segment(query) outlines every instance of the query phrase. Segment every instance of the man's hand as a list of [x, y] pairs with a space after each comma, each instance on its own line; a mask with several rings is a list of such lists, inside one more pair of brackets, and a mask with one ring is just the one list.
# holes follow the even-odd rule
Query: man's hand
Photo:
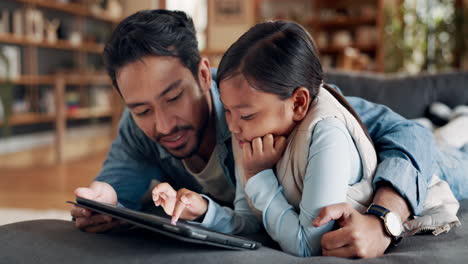
[[154, 202], [156, 206], [162, 206], [165, 211], [168, 215], [172, 216], [171, 223], [175, 224], [179, 218], [187, 220], [194, 220], [204, 215], [208, 207], [208, 203], [201, 195], [197, 193], [184, 188], [181, 189], [176, 192], [168, 183], [160, 183], [153, 189], [152, 193]]
[[245, 176], [247, 180], [249, 179], [258, 173], [266, 169], [271, 169], [278, 161], [281, 157], [287, 145], [287, 141], [285, 137], [281, 136], [277, 136], [275, 137], [271, 134], [267, 134], [267, 135], [253, 139], [251, 143], [245, 142], [242, 147], [243, 153], [243, 164]]
[[[71, 214], [75, 220], [75, 226], [83, 231], [95, 233], [100, 232], [104, 232], [109, 230], [122, 224], [122, 222], [106, 215], [98, 214], [94, 213], [87, 209], [74, 205], [71, 207]], [[106, 183], [95, 181], [87, 188], [84, 187], [78, 188], [74, 192], [76, 196], [100, 202], [117, 205], [117, 195], [113, 187]]]
[[333, 220], [339, 225], [339, 229], [329, 232], [323, 235], [321, 243], [323, 256], [331, 256], [351, 258], [369, 258], [382, 256], [390, 244], [391, 240], [390, 236], [388, 236], [380, 219], [374, 215], [363, 215], [346, 203], [341, 203], [322, 208], [318, 217], [313, 220], [312, 224], [317, 227], [324, 225]]

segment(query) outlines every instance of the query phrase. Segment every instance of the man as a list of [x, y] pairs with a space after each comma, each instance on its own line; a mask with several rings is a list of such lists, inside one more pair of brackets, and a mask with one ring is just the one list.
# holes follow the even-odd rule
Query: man
[[[82, 197], [139, 210], [141, 197], [148, 189], [152, 179], [168, 183], [176, 190], [187, 189], [208, 195], [217, 203], [232, 206], [235, 187], [234, 165], [230, 135], [217, 89], [208, 60], [200, 57], [192, 21], [184, 13], [164, 10], [140, 11], [127, 18], [118, 25], [104, 51], [104, 57], [108, 71], [114, 85], [121, 95], [128, 109], [123, 115], [120, 125], [118, 137], [113, 143], [100, 174], [89, 187], [76, 189], [75, 194]], [[379, 163], [374, 182], [376, 191], [373, 203], [382, 206], [399, 215], [402, 221], [408, 218], [411, 212], [417, 214], [421, 212], [432, 167], [434, 148], [432, 137], [429, 131], [411, 121], [407, 121], [384, 106], [374, 104], [359, 98], [347, 98], [367, 127], [378, 152]], [[323, 254], [344, 257], [373, 257], [382, 255], [390, 244], [392, 239], [377, 216], [369, 214], [363, 215], [344, 204], [325, 207], [313, 224], [318, 225], [336, 219], [342, 228], [328, 233], [322, 239]], [[105, 215], [93, 215], [83, 208], [73, 207], [71, 213], [76, 219], [76, 227], [89, 232], [98, 232], [110, 229], [120, 223]]]

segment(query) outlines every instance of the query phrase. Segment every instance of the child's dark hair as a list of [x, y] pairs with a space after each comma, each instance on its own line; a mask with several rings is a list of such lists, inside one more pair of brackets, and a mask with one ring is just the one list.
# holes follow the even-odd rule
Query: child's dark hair
[[[294, 22], [280, 21], [258, 23], [239, 38], [225, 53], [220, 63], [217, 73], [216, 81], [219, 87], [220, 82], [241, 74], [253, 88], [263, 92], [275, 94], [282, 100], [289, 99], [298, 87], [304, 87], [309, 90], [311, 97], [311, 103], [316, 97], [323, 80], [323, 72], [316, 46], [312, 38], [302, 26]], [[368, 137], [367, 130], [357, 114], [341, 94], [327, 84], [322, 85], [327, 90], [356, 118]]]
[[197, 81], [198, 79], [198, 66], [201, 58], [199, 53], [195, 30], [192, 19], [183, 12], [179, 11], [157, 10], [144, 10], [136, 13], [126, 18], [121, 22], [117, 26], [113, 32], [110, 40], [106, 43], [103, 56], [107, 71], [115, 87], [119, 90], [116, 80], [116, 74], [119, 69], [146, 56], [170, 56], [179, 58], [182, 64], [190, 70]]

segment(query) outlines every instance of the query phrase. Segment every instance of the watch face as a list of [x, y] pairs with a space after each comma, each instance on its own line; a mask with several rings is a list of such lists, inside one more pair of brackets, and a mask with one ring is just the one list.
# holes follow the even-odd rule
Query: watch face
[[387, 229], [392, 236], [399, 236], [402, 232], [402, 225], [400, 217], [395, 213], [391, 212], [390, 212], [385, 215], [385, 222]]

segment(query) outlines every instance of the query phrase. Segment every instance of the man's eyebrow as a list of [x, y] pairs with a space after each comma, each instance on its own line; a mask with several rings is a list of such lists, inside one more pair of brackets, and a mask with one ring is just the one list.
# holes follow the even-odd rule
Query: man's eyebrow
[[164, 90], [164, 91], [159, 94], [158, 97], [159, 98], [163, 97], [163, 96], [172, 90], [176, 88], [181, 84], [182, 80], [183, 79], [180, 79], [176, 81], [167, 86]]
[[[157, 98], [161, 98], [162, 97], [166, 94], [172, 90], [176, 88], [181, 84], [182, 80], [183, 79], [178, 79], [180, 80], [175, 81], [169, 85], [165, 89], [165, 90], [158, 95]], [[136, 108], [136, 107], [147, 104], [146, 102], [138, 102], [136, 103], [131, 103], [127, 104], [127, 107], [130, 109]]]
[[127, 104], [127, 107], [130, 109], [132, 109], [142, 105], [145, 105], [145, 103], [129, 103], [131, 104]]

